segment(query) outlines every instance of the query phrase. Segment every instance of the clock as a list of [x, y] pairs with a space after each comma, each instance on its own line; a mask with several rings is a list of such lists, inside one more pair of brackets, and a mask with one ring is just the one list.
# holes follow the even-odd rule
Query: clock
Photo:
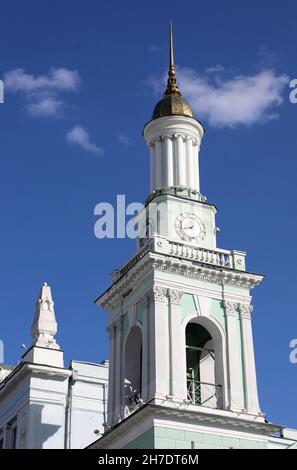
[[177, 234], [183, 241], [192, 242], [201, 242], [204, 238], [206, 234], [205, 226], [201, 220], [193, 213], [183, 212], [176, 217], [175, 222], [175, 229]]

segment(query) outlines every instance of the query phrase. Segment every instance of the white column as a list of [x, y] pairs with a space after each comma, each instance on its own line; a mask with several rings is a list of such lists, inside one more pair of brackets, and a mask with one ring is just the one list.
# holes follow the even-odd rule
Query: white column
[[149, 378], [150, 358], [150, 327], [149, 304], [149, 296], [146, 295], [141, 301], [140, 304], [142, 312], [142, 385], [141, 396], [142, 400], [146, 402], [149, 398], [149, 382], [150, 376]]
[[162, 187], [162, 144], [161, 139], [157, 139], [155, 143], [155, 189], [158, 189]]
[[122, 374], [122, 359], [121, 361], [122, 355], [122, 316], [115, 323], [116, 327], [115, 334], [115, 362], [114, 360], [115, 367], [115, 371], [114, 386], [115, 390], [114, 401], [114, 423], [118, 422], [121, 418], [122, 398], [123, 387]]
[[151, 144], [150, 147], [150, 192], [154, 191], [155, 187], [155, 165], [155, 149], [154, 144]]
[[173, 184], [173, 146], [172, 139], [170, 136], [166, 136], [164, 141], [165, 157], [165, 165], [166, 171], [165, 182], [165, 186], [169, 187], [174, 185]]
[[229, 407], [231, 411], [242, 411], [244, 408], [244, 400], [242, 382], [242, 373], [241, 358], [239, 352], [239, 342], [240, 338], [238, 336], [238, 314], [237, 310], [238, 304], [230, 301], [225, 301], [224, 304], [226, 323], [227, 335], [227, 362], [229, 365], [228, 371], [229, 393]]
[[183, 136], [178, 134], [177, 139], [177, 150], [178, 170], [178, 185], [182, 186], [186, 186], [186, 167], [185, 148], [185, 144], [183, 140]]
[[251, 321], [251, 314], [253, 309], [252, 305], [240, 303], [239, 308], [241, 320], [241, 328], [243, 348], [244, 375], [245, 379], [246, 397], [246, 405], [248, 413], [256, 414], [260, 414], [260, 409], [258, 396], [256, 372], [254, 351], [253, 342], [252, 328]]
[[184, 401], [187, 397], [185, 391], [184, 384], [186, 375], [186, 371], [183, 367], [183, 362], [181, 359], [183, 356], [183, 345], [181, 327], [180, 320], [181, 322], [181, 301], [183, 293], [174, 289], [168, 289], [169, 301], [169, 358], [170, 380], [169, 393], [173, 399]]
[[168, 316], [167, 293], [167, 289], [159, 286], [154, 286], [150, 294], [150, 306], [149, 310], [150, 324], [150, 356], [149, 387], [150, 385], [149, 400], [155, 397], [164, 398], [169, 394], [168, 379], [169, 372], [168, 353]]
[[178, 175], [179, 167], [178, 156], [177, 139], [177, 135], [174, 134], [172, 137], [173, 155], [173, 185], [176, 186], [178, 185]]
[[194, 185], [194, 189], [197, 191], [199, 191], [200, 187], [199, 182], [199, 169], [198, 160], [199, 148], [194, 142], [193, 147], [193, 171]]
[[107, 422], [108, 426], [112, 425], [114, 421], [114, 413], [115, 391], [114, 383], [115, 371], [115, 360], [114, 362], [115, 354], [115, 329], [114, 325], [110, 325], [107, 329], [109, 336], [109, 368], [108, 391], [108, 403], [107, 418]]
[[186, 139], [186, 152], [187, 172], [187, 187], [193, 189], [195, 188], [194, 181], [194, 169], [193, 154], [194, 156], [192, 139], [188, 136]]

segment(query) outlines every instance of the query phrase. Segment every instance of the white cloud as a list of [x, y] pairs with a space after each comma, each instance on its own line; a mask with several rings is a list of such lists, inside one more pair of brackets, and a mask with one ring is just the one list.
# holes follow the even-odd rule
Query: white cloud
[[82, 126], [78, 125], [76, 125], [67, 133], [66, 138], [68, 142], [72, 145], [77, 145], [89, 152], [98, 155], [103, 155], [104, 152], [103, 149], [98, 146], [92, 142], [91, 142], [89, 134]]
[[21, 93], [26, 99], [25, 109], [33, 115], [44, 116], [59, 116], [65, 102], [61, 98], [61, 94], [67, 92], [74, 92], [78, 90], [81, 80], [77, 71], [64, 68], [53, 68], [45, 75], [37, 75], [27, 74], [23, 68], [16, 68], [4, 74], [5, 89], [9, 92], [16, 93]]
[[47, 75], [43, 75], [35, 76], [31, 74], [27, 74], [23, 68], [16, 68], [4, 74], [4, 79], [5, 87], [8, 91], [17, 92], [23, 92], [30, 93], [41, 90], [71, 91], [74, 91], [78, 89], [80, 82], [80, 78], [78, 73], [75, 69], [74, 71], [63, 68], [52, 68]]
[[128, 135], [124, 134], [119, 134], [118, 137], [118, 142], [123, 145], [130, 146], [133, 144], [132, 140]]
[[[197, 118], [207, 122], [214, 127], [233, 127], [239, 125], [244, 125], [248, 126], [253, 124], [267, 121], [278, 117], [276, 110], [283, 102], [283, 94], [285, 86], [289, 81], [289, 76], [276, 74], [274, 70], [267, 69], [253, 75], [236, 75], [230, 78], [223, 78], [223, 71], [226, 77], [226, 69], [219, 65], [207, 69], [207, 73], [201, 73], [189, 68], [177, 68], [177, 81], [183, 95], [189, 102]], [[167, 77], [167, 72], [163, 77], [162, 89], [160, 89], [160, 81], [150, 75], [145, 82], [152, 89], [154, 93], [159, 95], [163, 90]]]
[[216, 66], [212, 66], [205, 69], [205, 72], [208, 73], [215, 73], [224, 71], [224, 67], [222, 65], [218, 64], [214, 65]]
[[281, 105], [283, 101], [282, 95], [285, 87], [289, 79], [284, 75], [278, 75], [272, 70], [265, 70], [254, 75], [237, 75], [230, 79], [223, 79], [215, 76], [211, 79], [202, 75], [190, 69], [183, 68], [178, 70], [177, 77], [183, 94], [187, 99], [197, 117], [208, 121], [211, 126], [218, 127], [242, 125], [249, 125], [259, 122], [263, 122], [277, 117], [275, 109]]
[[64, 102], [53, 97], [48, 96], [44, 98], [40, 99], [35, 102], [31, 102], [27, 103], [26, 108], [32, 115], [41, 116], [55, 116], [59, 113], [63, 106]]

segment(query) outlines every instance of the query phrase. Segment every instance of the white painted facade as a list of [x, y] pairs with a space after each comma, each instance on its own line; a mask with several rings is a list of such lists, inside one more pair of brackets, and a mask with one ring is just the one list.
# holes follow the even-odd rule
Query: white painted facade
[[145, 127], [144, 132], [144, 136], [150, 151], [150, 188], [151, 192], [159, 189], [179, 186], [195, 190], [199, 192], [200, 186], [199, 181], [198, 162], [200, 145], [204, 132], [203, 128], [199, 122], [194, 119], [182, 116], [168, 116], [150, 121]]
[[63, 353], [55, 339], [57, 327], [50, 288], [46, 284], [42, 286], [37, 303], [36, 312], [32, 327], [32, 334], [33, 342], [31, 348], [25, 353], [17, 366], [13, 367], [0, 366], [0, 448], [43, 449], [84, 448], [99, 437], [103, 430], [103, 424], [106, 418], [108, 375], [108, 361], [101, 364], [95, 364], [78, 361], [71, 361], [69, 367], [64, 367]]

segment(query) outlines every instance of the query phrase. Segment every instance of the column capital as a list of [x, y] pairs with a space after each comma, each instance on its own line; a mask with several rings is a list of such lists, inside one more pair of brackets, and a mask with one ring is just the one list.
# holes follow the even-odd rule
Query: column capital
[[173, 136], [170, 134], [164, 134], [163, 136], [162, 134], [162, 138], [165, 142], [167, 140], [171, 140]]
[[106, 330], [109, 335], [109, 338], [112, 339], [115, 335], [115, 329], [116, 329], [114, 324], [111, 324], [107, 326]]
[[152, 288], [149, 292], [149, 296], [154, 300], [165, 302], [167, 298], [167, 289], [163, 287], [155, 285]]
[[183, 294], [184, 293], [180, 291], [175, 289], [168, 289], [168, 294], [171, 304], [173, 304], [180, 305]]
[[116, 331], [120, 330], [121, 332], [122, 328], [122, 323], [123, 316], [121, 315], [116, 319], [107, 327], [107, 331], [110, 335], [111, 336], [115, 336], [116, 332]]
[[181, 138], [181, 139], [185, 136], [181, 133], [174, 133], [173, 136], [173, 138], [178, 139], [176, 138]]
[[241, 318], [247, 319], [251, 319], [252, 314], [253, 310], [253, 306], [251, 304], [239, 303], [238, 305]]
[[225, 311], [225, 315], [236, 316], [237, 316], [238, 303], [230, 301], [223, 300], [225, 301], [222, 302]]

